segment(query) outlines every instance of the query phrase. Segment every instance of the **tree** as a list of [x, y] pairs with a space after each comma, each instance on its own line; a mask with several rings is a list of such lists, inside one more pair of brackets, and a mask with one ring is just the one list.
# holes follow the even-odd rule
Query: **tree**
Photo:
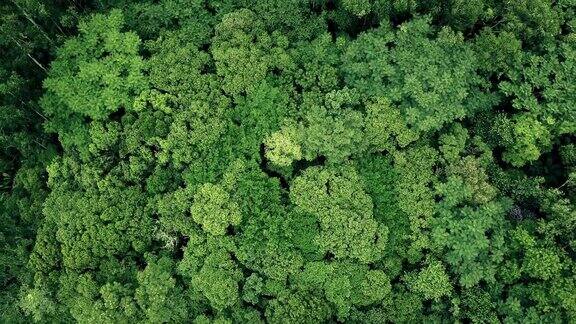
[[416, 275], [409, 277], [408, 284], [412, 290], [422, 295], [426, 299], [438, 300], [439, 298], [450, 295], [452, 290], [452, 286], [446, 273], [444, 265], [438, 261], [432, 261], [427, 267], [423, 269]]
[[308, 169], [300, 176], [294, 180], [290, 194], [291, 201], [304, 212], [315, 215], [320, 223], [321, 230], [315, 241], [324, 252], [331, 253], [337, 258], [353, 258], [362, 263], [368, 263], [378, 260], [386, 243], [388, 229], [374, 221], [371, 200], [369, 196], [364, 192], [358, 176], [353, 168], [347, 167], [340, 170], [336, 169], [313, 167]]
[[242, 0], [106, 0], [44, 3], [38, 0], [11, 0], [0, 5], [0, 237], [0, 322], [126, 323], [169, 322], [217, 323], [384, 322], [572, 322], [576, 320], [574, 262], [576, 251], [574, 78], [574, 31], [576, 11], [573, 1], [415, 0], [254, 1]]
[[[121, 32], [124, 25], [122, 11], [114, 10], [108, 15], [95, 15], [88, 21], [79, 23], [80, 37], [68, 40], [58, 52], [59, 59], [52, 64], [50, 77], [44, 81], [45, 88], [54, 95], [54, 99], [46, 99], [44, 109], [50, 116], [61, 117], [74, 113], [96, 119], [103, 119], [122, 108], [130, 109], [133, 98], [148, 86], [143, 74], [144, 63], [139, 54], [140, 39], [134, 32]], [[54, 106], [62, 103], [65, 106]]]
[[241, 215], [238, 205], [234, 202], [230, 202], [229, 194], [220, 186], [211, 184], [203, 184], [198, 190], [194, 197], [194, 202], [191, 208], [191, 212], [193, 220], [201, 225], [205, 231], [213, 235], [224, 235], [228, 226], [233, 225], [239, 225], [241, 220]]
[[171, 258], [163, 257], [155, 261], [151, 256], [146, 268], [141, 272], [136, 275], [140, 286], [135, 291], [135, 298], [141, 308], [146, 316], [147, 321], [154, 322], [162, 322], [179, 321], [188, 317], [187, 310], [186, 299], [182, 292], [182, 288], [176, 285], [176, 280], [171, 273], [174, 266]]

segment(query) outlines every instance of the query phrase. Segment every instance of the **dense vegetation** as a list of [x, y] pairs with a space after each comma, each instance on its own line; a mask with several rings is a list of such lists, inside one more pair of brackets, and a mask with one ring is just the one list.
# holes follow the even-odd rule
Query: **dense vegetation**
[[72, 0], [6, 0], [0, 6], [0, 322], [101, 323], [307, 323], [462, 322], [553, 323], [576, 322], [576, 0]]

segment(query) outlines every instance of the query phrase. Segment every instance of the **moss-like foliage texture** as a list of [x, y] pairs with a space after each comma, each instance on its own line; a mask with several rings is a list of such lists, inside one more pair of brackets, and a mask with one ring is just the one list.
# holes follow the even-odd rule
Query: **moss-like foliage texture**
[[0, 316], [1, 323], [576, 323], [576, 1], [566, 0], [253, 0], [102, 0], [64, 1], [10, 0], [0, 3]]

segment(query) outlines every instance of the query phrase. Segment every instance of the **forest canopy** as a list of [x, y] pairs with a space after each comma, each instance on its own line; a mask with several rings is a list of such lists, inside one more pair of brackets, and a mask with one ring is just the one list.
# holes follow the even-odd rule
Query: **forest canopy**
[[0, 6], [0, 322], [7, 323], [445, 323], [575, 323], [576, 319], [576, 1], [572, 0], [82, 0], [68, 1], [6, 0]]

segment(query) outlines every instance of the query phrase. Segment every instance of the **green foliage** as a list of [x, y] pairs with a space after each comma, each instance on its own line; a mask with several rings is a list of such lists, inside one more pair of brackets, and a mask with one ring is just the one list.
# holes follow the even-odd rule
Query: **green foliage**
[[[163, 257], [156, 261], [150, 258], [145, 269], [137, 275], [139, 286], [135, 291], [135, 298], [139, 306], [143, 311], [146, 317], [146, 321], [153, 323], [180, 321], [188, 317], [185, 296], [182, 294], [181, 287], [176, 286], [176, 280], [172, 275], [174, 264], [170, 258]], [[119, 302], [118, 297], [107, 297], [102, 293], [105, 302], [112, 303], [112, 307], [118, 307]]]
[[574, 86], [571, 78], [575, 72], [574, 41], [568, 41], [557, 44], [544, 55], [525, 55], [521, 71], [514, 70], [509, 73], [510, 81], [504, 81], [499, 85], [505, 95], [512, 97], [512, 107], [515, 113], [511, 118], [504, 118], [502, 123], [496, 126], [503, 140], [506, 150], [504, 159], [513, 165], [520, 166], [537, 160], [542, 154], [550, 151], [553, 145], [563, 136], [574, 132], [576, 123], [571, 108], [575, 99], [571, 94]]
[[476, 57], [469, 45], [464, 42], [462, 35], [454, 32], [448, 28], [443, 28], [436, 33], [427, 19], [419, 18], [400, 26], [396, 32], [387, 27], [381, 27], [376, 31], [360, 35], [348, 48], [343, 57], [343, 71], [346, 82], [356, 88], [364, 95], [370, 97], [384, 97], [397, 106], [397, 112], [388, 117], [393, 119], [402, 144], [422, 133], [439, 129], [446, 124], [473, 114], [490, 102], [490, 97], [483, 92], [483, 82], [476, 74]]
[[34, 321], [39, 322], [45, 319], [46, 314], [53, 315], [55, 311], [55, 306], [53, 301], [47, 296], [45, 292], [40, 289], [34, 289], [27, 292], [25, 296], [21, 299], [20, 305], [26, 314], [30, 316]]
[[302, 211], [316, 216], [320, 224], [320, 233], [315, 239], [316, 243], [324, 253], [332, 253], [337, 259], [346, 257], [358, 259], [361, 263], [369, 263], [379, 259], [386, 242], [388, 231], [387, 227], [374, 221], [373, 216], [371, 199], [363, 190], [360, 179], [354, 169], [347, 167], [340, 170], [333, 170], [316, 167], [308, 169], [300, 176], [294, 180], [290, 194], [291, 201]]
[[110, 0], [57, 2], [11, 0], [0, 5], [0, 307], [0, 323], [98, 323], [251, 323], [572, 322], [576, 321], [576, 247], [575, 50], [576, 7], [572, 0], [472, 1], [377, 0], [291, 1]]
[[296, 161], [302, 159], [302, 150], [300, 145], [298, 143], [302, 140], [299, 140], [299, 130], [295, 127], [286, 126], [279, 131], [272, 134], [265, 140], [266, 150], [266, 158], [276, 165], [282, 167], [286, 167], [291, 165], [293, 161]]
[[237, 204], [229, 201], [230, 197], [224, 189], [217, 185], [209, 184], [205, 184], [199, 188], [194, 197], [194, 202], [191, 207], [191, 212], [193, 220], [201, 225], [204, 230], [213, 235], [224, 235], [226, 230], [229, 225], [239, 225], [241, 218], [240, 210]]
[[213, 309], [220, 311], [235, 304], [238, 300], [239, 289], [238, 282], [241, 277], [240, 271], [234, 267], [234, 264], [226, 254], [216, 252], [207, 256], [205, 261], [199, 272], [192, 277], [192, 283], [205, 297], [209, 302]]
[[445, 271], [445, 268], [441, 262], [437, 261], [432, 262], [418, 273], [408, 279], [410, 288], [414, 291], [422, 295], [426, 299], [438, 300], [444, 296], [449, 296], [452, 290], [450, 280]]
[[[138, 94], [146, 88], [147, 81], [143, 74], [143, 62], [138, 53], [140, 42], [139, 36], [132, 32], [121, 32], [124, 24], [121, 11], [114, 10], [108, 16], [96, 15], [88, 21], [81, 22], [79, 26], [80, 36], [69, 40], [58, 50], [59, 59], [52, 66], [49, 78], [44, 81], [45, 88], [56, 96], [56, 103], [47, 104], [46, 111], [51, 115], [61, 116], [71, 112], [97, 119], [103, 119], [122, 108], [129, 109], [134, 96]], [[62, 105], [54, 107], [57, 103]]]

